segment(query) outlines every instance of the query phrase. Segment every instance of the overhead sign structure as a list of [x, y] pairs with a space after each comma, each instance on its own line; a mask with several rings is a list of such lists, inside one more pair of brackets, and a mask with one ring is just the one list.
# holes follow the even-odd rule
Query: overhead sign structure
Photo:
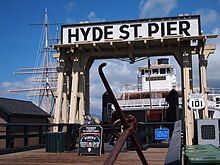
[[159, 39], [166, 36], [174, 36], [178, 35], [187, 36], [199, 36], [201, 31], [200, 28], [200, 16], [184, 16], [180, 17], [174, 17], [155, 19], [149, 19], [133, 20], [113, 22], [109, 22], [89, 23], [82, 24], [62, 25], [62, 44], [76, 44], [82, 42], [106, 42], [110, 40], [117, 40], [128, 41], [138, 39], [148, 38]]

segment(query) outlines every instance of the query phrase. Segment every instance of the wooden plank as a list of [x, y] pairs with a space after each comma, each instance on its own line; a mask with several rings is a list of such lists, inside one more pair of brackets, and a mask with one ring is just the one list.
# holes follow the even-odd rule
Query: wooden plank
[[[35, 150], [24, 152], [14, 153], [12, 154], [0, 155], [0, 159], [1, 165], [20, 165], [31, 164], [29, 165], [38, 164], [43, 165], [47, 164], [60, 165], [72, 164], [77, 165], [81, 165], [94, 164], [98, 165], [103, 164], [109, 154], [110, 153], [106, 153], [100, 156], [78, 156], [77, 151], [68, 152], [60, 153], [46, 153], [45, 149], [37, 149], [39, 150]], [[149, 165], [163, 165], [166, 155], [168, 149], [166, 148], [151, 148], [143, 152], [146, 158]], [[124, 151], [119, 154], [119, 155], [115, 163], [115, 165], [125, 165], [123, 164], [130, 165], [137, 165], [142, 164], [136, 152], [137, 151]]]

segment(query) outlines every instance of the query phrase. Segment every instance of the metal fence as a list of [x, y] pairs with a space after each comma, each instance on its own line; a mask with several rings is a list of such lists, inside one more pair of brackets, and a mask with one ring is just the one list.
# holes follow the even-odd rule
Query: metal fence
[[[0, 154], [2, 154], [21, 151], [34, 149], [41, 148], [45, 147], [46, 137], [47, 132], [51, 132], [54, 126], [58, 126], [58, 130], [61, 131], [66, 126], [65, 136], [66, 150], [70, 150], [75, 148], [76, 146], [78, 135], [78, 131], [79, 125], [63, 124], [40, 124], [18, 123], [0, 123]], [[139, 142], [143, 149], [154, 147], [168, 147], [170, 140], [155, 140], [155, 128], [169, 128], [169, 137], [171, 138], [172, 133], [174, 128], [174, 122], [138, 122], [138, 128], [136, 134]], [[103, 143], [109, 142], [112, 135], [112, 129], [110, 125], [103, 125]], [[129, 139], [126, 141], [128, 149], [132, 149], [132, 145]], [[117, 127], [118, 131], [120, 131], [121, 127]]]
[[33, 148], [33, 149], [37, 148], [41, 148], [45, 146], [45, 135], [49, 130], [50, 124], [39, 124], [19, 123], [0, 123], [0, 154], [15, 152], [21, 150], [21, 151], [26, 150]]
[[78, 131], [79, 125], [73, 124], [45, 124], [17, 123], [0, 123], [0, 154], [4, 154], [9, 153], [22, 151], [34, 149], [43, 148], [45, 147], [46, 139], [46, 135], [47, 133], [52, 131], [54, 126], [58, 127], [58, 131], [62, 131], [64, 126], [65, 128], [65, 144], [66, 150], [70, 150], [74, 148], [75, 148], [75, 143], [77, 139], [78, 135]]

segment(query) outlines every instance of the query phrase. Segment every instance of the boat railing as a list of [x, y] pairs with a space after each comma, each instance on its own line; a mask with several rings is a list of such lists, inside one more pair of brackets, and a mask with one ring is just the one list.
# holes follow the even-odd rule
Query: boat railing
[[214, 101], [209, 101], [208, 99], [208, 107], [211, 108], [209, 107], [214, 108], [216, 107], [216, 102]]
[[125, 84], [120, 91], [120, 92], [131, 91], [139, 91], [140, 88], [141, 90], [141, 84]]
[[209, 94], [218, 95], [220, 96], [220, 88], [208, 88], [208, 92]]
[[117, 93], [121, 94], [123, 93], [127, 93], [131, 92], [129, 93], [136, 92], [162, 92], [172, 90], [168, 88], [163, 88], [157, 89], [159, 88], [152, 88], [151, 86], [151, 89], [142, 89], [142, 84], [127, 84], [123, 86]]
[[148, 99], [137, 99], [121, 100], [117, 100], [119, 104], [122, 108], [123, 110], [123, 108], [136, 107], [147, 107], [152, 105], [154, 107], [167, 107], [168, 105], [168, 104], [165, 99], [166, 98], [152, 98], [151, 101], [148, 97]]

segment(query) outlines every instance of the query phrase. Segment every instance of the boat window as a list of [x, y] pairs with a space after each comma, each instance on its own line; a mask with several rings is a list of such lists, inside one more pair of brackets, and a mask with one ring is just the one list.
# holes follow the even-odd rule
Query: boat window
[[158, 69], [153, 69], [153, 74], [158, 74]]
[[148, 75], [150, 73], [151, 75], [151, 70], [145, 70], [145, 74]]
[[144, 75], [144, 70], [141, 70], [141, 75]]
[[166, 69], [164, 68], [160, 68], [160, 74], [166, 74]]
[[167, 68], [167, 74], [170, 74], [170, 68]]

